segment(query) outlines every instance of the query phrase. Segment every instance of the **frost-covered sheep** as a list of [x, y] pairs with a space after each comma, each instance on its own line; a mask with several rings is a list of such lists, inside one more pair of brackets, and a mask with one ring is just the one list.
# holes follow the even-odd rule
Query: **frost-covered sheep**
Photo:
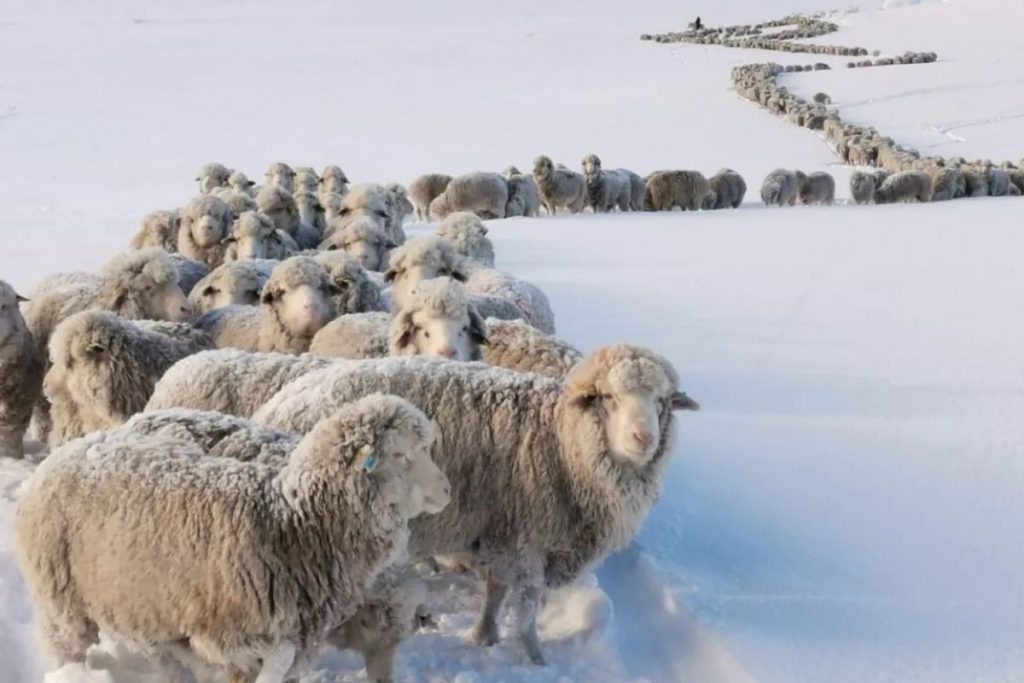
[[678, 206], [682, 210], [699, 211], [704, 204], [705, 198], [711, 191], [710, 183], [703, 174], [697, 171], [682, 170], [676, 171], [657, 171], [646, 178], [644, 207], [645, 211], [671, 211]]
[[[320, 199], [321, 203], [324, 207], [325, 215], [325, 223], [328, 227], [332, 221], [339, 217], [344, 206], [344, 197], [336, 193], [320, 193]], [[325, 227], [325, 236], [328, 230]]]
[[643, 177], [636, 173], [627, 169], [616, 169], [617, 173], [624, 174], [630, 181], [630, 209], [634, 211], [642, 211], [644, 207], [644, 200], [646, 189], [646, 183]]
[[289, 166], [282, 162], [274, 162], [268, 169], [265, 175], [267, 186], [273, 186], [278, 187], [290, 195], [295, 191], [295, 171]]
[[215, 269], [207, 276], [198, 282], [189, 295], [189, 300], [196, 316], [200, 316], [212, 310], [233, 305], [257, 306], [260, 302], [260, 294], [272, 271], [279, 262], [265, 259], [254, 259], [228, 262]]
[[850, 177], [850, 193], [855, 203], [861, 205], [873, 203], [876, 189], [876, 180], [873, 174], [860, 171], [853, 171]]
[[100, 631], [117, 634], [162, 667], [170, 680], [188, 680], [187, 665], [195, 660], [236, 680], [254, 677], [260, 683], [283, 683], [317, 655], [323, 636], [353, 616], [379, 574], [399, 558], [408, 540], [410, 518], [440, 512], [449, 502], [449, 482], [428, 456], [437, 430], [419, 410], [395, 397], [371, 396], [327, 414], [297, 445], [283, 468], [209, 456], [193, 443], [166, 437], [100, 432], [53, 452], [26, 485], [18, 507], [15, 535], [18, 561], [35, 602], [41, 630], [58, 665], [84, 661], [87, 649], [98, 641]]
[[431, 202], [443, 192], [452, 179], [450, 175], [434, 173], [419, 176], [409, 185], [409, 196], [415, 209], [417, 219], [424, 221], [429, 220], [429, 207]]
[[431, 202], [428, 209], [431, 216], [443, 219], [455, 211], [471, 211], [484, 218], [504, 218], [508, 199], [508, 183], [500, 174], [485, 172], [476, 172], [455, 177], [449, 182], [444, 191]]
[[347, 252], [359, 261], [365, 269], [375, 271], [385, 271], [388, 267], [389, 251], [397, 246], [378, 226], [378, 222], [367, 216], [361, 216], [353, 220], [337, 219], [331, 225], [330, 236], [321, 242], [318, 249], [322, 251], [332, 251], [341, 250]]
[[234, 191], [242, 194], [251, 195], [255, 184], [255, 182], [251, 180], [241, 171], [235, 171], [228, 177], [228, 186], [234, 190]]
[[471, 305], [464, 287], [460, 282], [445, 277], [421, 281], [406, 298], [402, 306], [390, 320], [386, 314], [368, 314], [360, 316], [343, 316], [326, 325], [314, 338], [308, 350], [315, 355], [349, 358], [373, 358], [388, 355], [421, 355], [446, 358], [458, 361], [478, 360], [480, 356], [480, 345], [486, 341], [486, 329], [483, 320]]
[[208, 335], [186, 324], [129, 321], [105, 311], [85, 311], [71, 316], [58, 325], [51, 338], [49, 346], [50, 366], [44, 380], [44, 393], [53, 406], [51, 413], [54, 427], [50, 435], [49, 446], [55, 447], [89, 432], [117, 426], [144, 408], [158, 379], [169, 367], [182, 358], [214, 347]]
[[300, 191], [293, 194], [299, 217], [299, 228], [295, 239], [303, 249], [315, 249], [322, 239], [326, 227], [325, 210], [316, 194], [306, 191]]
[[395, 198], [392, 192], [377, 184], [364, 184], [352, 188], [344, 198], [338, 217], [330, 223], [324, 235], [325, 239], [331, 236], [333, 232], [343, 227], [348, 223], [362, 217], [367, 217], [373, 220], [381, 231], [393, 242], [398, 245], [405, 242], [405, 234], [401, 224], [396, 222], [395, 205]]
[[348, 191], [349, 180], [340, 167], [333, 165], [328, 165], [324, 169], [320, 176], [320, 191], [321, 195], [334, 193], [342, 196], [346, 195]]
[[1012, 194], [1015, 187], [1011, 180], [1009, 172], [1006, 169], [993, 167], [986, 170], [986, 178], [988, 182], [988, 192], [989, 196], [997, 197], [1008, 196]]
[[454, 212], [441, 221], [438, 230], [438, 235], [450, 241], [458, 254], [476, 261], [489, 267], [494, 267], [494, 251], [492, 241], [487, 237], [488, 231], [482, 220], [476, 214], [469, 212]]
[[487, 340], [483, 347], [483, 359], [487, 364], [524, 372], [531, 372], [558, 379], [566, 377], [571, 369], [582, 359], [582, 355], [576, 348], [564, 341], [543, 333], [522, 321], [499, 320], [489, 317], [486, 321]]
[[339, 405], [379, 391], [403, 397], [425, 410], [441, 428], [433, 457], [443, 470], [454, 475], [452, 502], [439, 516], [412, 521], [409, 548], [412, 558], [454, 554], [487, 576], [487, 593], [482, 618], [474, 630], [475, 641], [486, 646], [497, 641], [500, 606], [509, 591], [518, 610], [516, 630], [533, 662], [544, 662], [535, 625], [542, 588], [566, 585], [615, 550], [627, 545], [658, 496], [665, 467], [674, 447], [674, 410], [698, 407], [678, 389], [678, 374], [664, 358], [639, 347], [622, 345], [602, 348], [579, 363], [565, 382], [474, 363], [464, 364], [421, 358], [366, 360], [325, 368], [297, 380], [278, 393], [253, 418], [278, 429], [302, 433], [315, 428], [317, 419]]
[[389, 207], [390, 209], [389, 213], [394, 224], [398, 226], [404, 225], [407, 217], [413, 215], [414, 211], [414, 207], [409, 198], [408, 193], [405, 187], [398, 183], [390, 183], [385, 185], [385, 189], [390, 195]]
[[208, 194], [216, 188], [226, 186], [232, 172], [220, 163], [210, 163], [201, 167], [195, 179], [199, 185], [199, 194]]
[[401, 308], [414, 287], [421, 281], [438, 277], [451, 277], [459, 281], [467, 279], [462, 266], [462, 259], [456, 252], [452, 243], [443, 237], [427, 235], [413, 239], [391, 252], [385, 279], [392, 284], [392, 299], [396, 308]]
[[23, 439], [41, 391], [43, 376], [43, 361], [19, 309], [19, 302], [28, 301], [19, 295], [8, 283], [0, 280], [0, 457], [20, 458], [24, 456]]
[[797, 170], [796, 174], [799, 185], [798, 197], [801, 204], [808, 205], [830, 205], [834, 202], [835, 194], [835, 180], [830, 174], [823, 172], [815, 172], [807, 174]]
[[299, 246], [282, 231], [276, 229], [272, 220], [263, 213], [255, 211], [248, 211], [238, 216], [232, 225], [231, 232], [226, 241], [223, 262], [228, 263], [239, 260], [266, 259], [282, 260], [294, 254]]
[[823, 105], [831, 104], [831, 100], [830, 96], [822, 92], [817, 92], [813, 97], [813, 102]]
[[745, 181], [740, 174], [730, 169], [722, 169], [709, 179], [710, 191], [705, 197], [703, 208], [717, 210], [729, 208], [739, 208], [742, 204], [747, 188]]
[[168, 254], [169, 258], [174, 265], [178, 273], [178, 284], [184, 294], [188, 296], [196, 284], [210, 273], [210, 269], [200, 262], [189, 259], [177, 253]]
[[947, 201], [955, 198], [959, 184], [960, 178], [960, 173], [957, 169], [934, 166], [925, 170], [932, 178], [933, 190], [932, 201]]
[[989, 185], [987, 176], [983, 170], [968, 167], [966, 168], [961, 168], [961, 176], [964, 185], [962, 195], [971, 198], [988, 196]]
[[795, 205], [799, 192], [800, 187], [797, 175], [794, 171], [783, 169], [775, 169], [765, 179], [761, 188], [761, 199], [765, 206], [791, 206]]
[[268, 184], [262, 188], [255, 198], [260, 211], [273, 221], [274, 227], [297, 241], [299, 235], [300, 223], [297, 205], [291, 193], [281, 187]]
[[180, 212], [180, 222], [177, 251], [187, 258], [201, 262], [212, 270], [222, 263], [227, 246], [226, 239], [230, 232], [235, 217], [226, 203], [215, 196], [206, 195], [191, 200]]
[[176, 211], [159, 210], [147, 214], [142, 220], [140, 229], [133, 238], [130, 246], [134, 249], [140, 249], [150, 247], [158, 247], [170, 252], [177, 251], [179, 229], [180, 225], [179, 217]]
[[241, 192], [228, 188], [219, 188], [211, 193], [211, 194], [226, 203], [233, 214], [237, 216], [247, 211], [254, 211], [258, 210], [258, 205], [255, 200], [250, 194]]
[[534, 160], [532, 174], [538, 190], [542, 204], [550, 215], [555, 215], [559, 209], [565, 209], [572, 213], [578, 213], [584, 209], [586, 198], [586, 187], [583, 177], [579, 174], [564, 168], [557, 168], [548, 156], [539, 156]]
[[315, 193], [319, 192], [320, 179], [315, 170], [310, 167], [295, 167], [294, 193], [307, 192]]
[[308, 354], [296, 355], [277, 353], [254, 353], [233, 349], [220, 349], [191, 356], [172, 366], [157, 383], [146, 407], [147, 412], [179, 407], [200, 410], [209, 410], [248, 418], [264, 403], [278, 391], [296, 378], [327, 366], [333, 360]]
[[[539, 330], [548, 334], [555, 334], [555, 317], [548, 298], [540, 288], [527, 281], [517, 278], [502, 271], [478, 264], [471, 259], [464, 259], [460, 266], [462, 271], [468, 273], [466, 284], [467, 291], [474, 297], [487, 296], [500, 298], [512, 303], [520, 312], [520, 318]], [[512, 320], [511, 316], [488, 310], [477, 304], [478, 311], [487, 317], [498, 317]]]
[[930, 202], [933, 194], [933, 185], [931, 177], [926, 172], [913, 170], [895, 173], [887, 178], [876, 191], [874, 200], [876, 204], [881, 204], [901, 202]]
[[314, 335], [337, 315], [333, 296], [339, 292], [324, 266], [307, 256], [296, 256], [281, 262], [274, 270], [261, 291], [261, 306], [230, 306], [213, 310], [199, 318], [195, 323], [197, 327], [210, 333], [218, 348], [229, 347], [252, 351], [280, 351], [294, 353], [306, 352]]
[[324, 266], [336, 289], [336, 293], [333, 297], [337, 315], [342, 316], [350, 314], [387, 310], [387, 304], [377, 283], [370, 279], [367, 272], [356, 258], [343, 251], [330, 251], [316, 254], [313, 259]]
[[631, 205], [632, 185], [629, 177], [617, 171], [606, 171], [602, 169], [602, 162], [596, 154], [590, 154], [582, 159], [583, 177], [586, 189], [585, 206], [597, 213], [609, 212], [617, 208], [621, 211], [628, 211]]
[[539, 215], [540, 205], [540, 195], [535, 181], [532, 176], [516, 173], [507, 178], [508, 188], [508, 201], [506, 205], [506, 217], [514, 217], [518, 216], [533, 217]]

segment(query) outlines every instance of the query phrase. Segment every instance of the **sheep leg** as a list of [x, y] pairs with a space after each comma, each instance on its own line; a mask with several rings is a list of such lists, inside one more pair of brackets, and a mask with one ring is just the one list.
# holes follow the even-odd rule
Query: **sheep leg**
[[162, 653], [157, 659], [157, 666], [161, 671], [165, 680], [171, 683], [196, 683], [196, 679], [192, 671], [181, 662], [169, 653]]
[[533, 664], [543, 666], [546, 662], [540, 647], [539, 636], [537, 626], [537, 620], [540, 603], [541, 588], [534, 584], [529, 584], [520, 591], [516, 605], [516, 616], [518, 633], [522, 644], [528, 656]]
[[19, 426], [10, 428], [0, 425], [0, 458], [6, 457], [16, 459], [20, 459], [24, 457], [24, 450], [23, 443], [24, 429]]
[[394, 667], [397, 644], [388, 642], [373, 645], [362, 652], [368, 679], [373, 683], [394, 683]]
[[263, 659], [261, 670], [254, 683], [283, 683], [287, 673], [294, 662], [296, 654], [296, 648], [292, 643], [285, 641], [275, 646]]
[[496, 577], [492, 570], [487, 577], [484, 609], [480, 620], [473, 630], [473, 641], [479, 645], [486, 647], [496, 644], [499, 640], [499, 631], [497, 621], [503, 601], [508, 591], [508, 585]]

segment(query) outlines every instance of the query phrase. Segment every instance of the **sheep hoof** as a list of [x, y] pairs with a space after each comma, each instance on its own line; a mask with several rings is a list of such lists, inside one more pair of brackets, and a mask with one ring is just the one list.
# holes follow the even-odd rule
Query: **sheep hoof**
[[500, 640], [496, 624], [492, 623], [490, 624], [482, 622], [473, 628], [472, 637], [473, 642], [479, 646], [484, 647], [490, 647], [494, 645]]

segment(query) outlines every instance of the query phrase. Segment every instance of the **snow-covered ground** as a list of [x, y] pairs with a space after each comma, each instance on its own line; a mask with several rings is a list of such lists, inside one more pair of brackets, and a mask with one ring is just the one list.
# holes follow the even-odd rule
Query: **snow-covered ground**
[[[442, 629], [411, 640], [400, 658], [401, 681], [575, 681], [1024, 681], [1024, 501], [1024, 332], [1021, 201], [981, 199], [922, 206], [763, 209], [753, 204], [762, 175], [777, 166], [835, 171], [845, 197], [845, 174], [819, 136], [775, 118], [729, 92], [728, 69], [750, 61], [808, 62], [807, 56], [640, 42], [639, 33], [679, 29], [699, 13], [707, 24], [747, 23], [796, 11], [836, 9], [828, 0], [723, 0], [710, 6], [655, 0], [630, 3], [522, 0], [512, 7], [469, 0], [295, 3], [101, 0], [91, 3], [25, 1], [0, 8], [0, 276], [25, 289], [45, 273], [95, 266], [125, 245], [143, 213], [187, 201], [197, 167], [215, 159], [258, 175], [275, 159], [316, 166], [338, 162], [353, 179], [408, 181], [420, 172], [526, 167], [541, 152], [574, 166], [585, 153], [643, 172], [668, 167], [739, 170], [752, 188], [740, 211], [695, 214], [583, 216], [492, 222], [499, 266], [543, 286], [555, 306], [560, 334], [586, 350], [621, 339], [646, 344], [672, 358], [703, 412], [682, 417], [680, 444], [662, 496], [633, 549], [607, 561], [592, 584], [549, 599], [544, 634], [553, 664], [543, 671], [524, 666], [513, 643], [481, 652], [460, 640], [478, 596], [461, 580], [439, 585], [432, 598]], [[884, 133], [943, 154], [1016, 160], [1024, 155], [1024, 48], [1016, 36], [1024, 11], [1015, 0], [925, 2], [879, 11], [880, 0], [837, 18], [843, 30], [819, 40], [896, 52], [935, 49], [938, 64], [786, 75], [786, 85], [801, 93], [830, 92], [845, 119], [877, 125]], [[0, 683], [40, 680], [46, 665], [32, 640], [29, 605], [11, 555], [12, 500], [30, 465], [0, 462]], [[361, 681], [355, 657], [331, 656], [312, 681]]]

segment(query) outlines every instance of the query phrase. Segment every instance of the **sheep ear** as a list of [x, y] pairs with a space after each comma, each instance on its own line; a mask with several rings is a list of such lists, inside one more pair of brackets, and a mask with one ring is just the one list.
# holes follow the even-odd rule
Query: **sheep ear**
[[31, 300], [21, 295], [16, 293], [15, 296], [17, 302], [23, 302], [21, 303], [30, 302], [30, 301]]
[[699, 404], [682, 392], [676, 392], [672, 395], [670, 403], [672, 410], [685, 410], [696, 411], [700, 409]]
[[88, 354], [93, 356], [100, 355], [106, 352], [106, 347], [100, 343], [96, 342], [92, 342], [87, 346], [86, 351]]
[[385, 248], [389, 250], [397, 248], [398, 245], [394, 242], [390, 240], [386, 240], [383, 245]]
[[467, 281], [467, 277], [465, 273], [457, 268], [453, 268], [451, 272], [451, 278], [457, 281], [465, 283]]
[[469, 310], [470, 325], [469, 334], [472, 341], [476, 344], [481, 346], [485, 346], [489, 345], [489, 341], [487, 337], [487, 329], [486, 324], [482, 317], [474, 310]]
[[279, 298], [278, 291], [268, 288], [262, 293], [261, 299], [261, 303], [266, 304], [271, 304]]
[[593, 402], [597, 396], [588, 393], [578, 392], [574, 392], [570, 399], [570, 405], [580, 409], [588, 408]]
[[398, 315], [394, 323], [401, 331], [395, 342], [396, 350], [400, 351], [406, 348], [410, 343], [414, 328], [411, 312], [403, 311]]
[[127, 297], [127, 293], [119, 293], [112, 303], [112, 308], [115, 312], [122, 308], [125, 302]]
[[399, 273], [393, 268], [389, 268], [385, 273], [384, 277], [385, 281], [389, 282], [393, 282]]

